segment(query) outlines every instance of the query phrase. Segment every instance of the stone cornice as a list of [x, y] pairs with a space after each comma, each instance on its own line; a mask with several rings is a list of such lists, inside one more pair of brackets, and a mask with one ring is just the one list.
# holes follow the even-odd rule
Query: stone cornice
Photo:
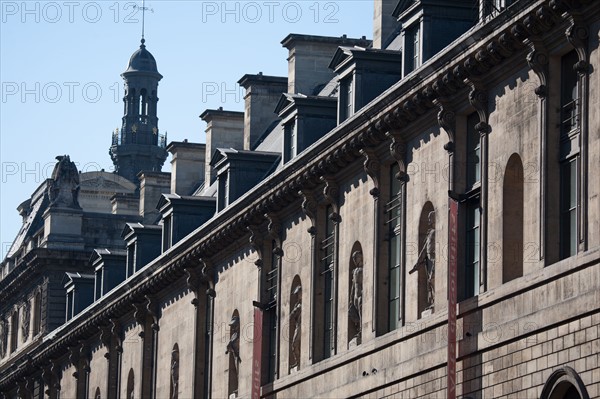
[[143, 300], [148, 293], [159, 291], [186, 275], [186, 271], [204, 266], [202, 259], [212, 257], [240, 238], [248, 234], [247, 226], [268, 213], [273, 213], [298, 200], [300, 191], [311, 190], [322, 185], [321, 177], [334, 174], [348, 164], [363, 160], [362, 150], [376, 147], [389, 140], [386, 134], [393, 130], [396, 138], [408, 139], [412, 133], [406, 128], [424, 114], [437, 107], [435, 102], [466, 88], [465, 80], [476, 79], [493, 69], [525, 47], [525, 41], [534, 36], [543, 36], [552, 26], [565, 20], [562, 14], [587, 4], [592, 4], [592, 0], [546, 0], [542, 1], [520, 0], [518, 13], [501, 15], [489, 23], [473, 28], [447, 49], [385, 92], [366, 107], [325, 136], [279, 171], [272, 175], [174, 246], [129, 280], [125, 282], [44, 340], [42, 344], [31, 353], [32, 360], [27, 367], [14, 363], [9, 370], [2, 370], [5, 377], [0, 383], [0, 389], [19, 378], [29, 368], [44, 365], [48, 359], [63, 353], [68, 346], [97, 334], [99, 327], [108, 325], [109, 321], [131, 312], [131, 304]]

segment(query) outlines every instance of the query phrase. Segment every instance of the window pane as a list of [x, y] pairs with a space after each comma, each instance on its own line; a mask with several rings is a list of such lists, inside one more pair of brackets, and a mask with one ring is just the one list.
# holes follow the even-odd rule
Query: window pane
[[390, 307], [389, 322], [390, 330], [396, 329], [398, 326], [399, 304], [399, 300], [392, 300], [390, 303]]

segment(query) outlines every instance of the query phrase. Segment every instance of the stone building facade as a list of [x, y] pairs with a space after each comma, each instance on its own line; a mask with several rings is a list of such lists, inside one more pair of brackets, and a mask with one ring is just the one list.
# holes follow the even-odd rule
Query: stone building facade
[[[207, 122], [207, 143], [173, 142], [165, 149], [173, 154], [171, 175], [160, 172], [160, 142], [148, 153], [156, 164], [130, 168], [111, 198], [111, 211], [91, 213], [77, 204], [78, 184], [55, 176], [26, 201], [24, 226], [4, 264], [0, 287], [0, 391], [5, 397], [36, 398], [349, 397], [600, 398], [600, 133], [600, 3], [591, 0], [445, 1], [375, 1], [373, 41], [291, 34], [281, 42], [289, 51], [289, 76], [245, 75], [239, 82], [246, 90], [244, 113], [208, 109], [200, 117]], [[105, 233], [111, 223], [120, 224], [120, 238]], [[89, 226], [102, 215], [104, 225], [76, 230], [76, 226]], [[153, 78], [159, 79], [155, 60], [150, 66]], [[67, 308], [65, 319], [54, 315]], [[141, 182], [128, 181], [135, 172]]]

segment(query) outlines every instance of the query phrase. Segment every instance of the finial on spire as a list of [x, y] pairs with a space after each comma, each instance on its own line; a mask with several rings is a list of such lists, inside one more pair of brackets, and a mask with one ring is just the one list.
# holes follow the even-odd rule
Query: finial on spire
[[145, 11], [148, 10], [153, 13], [153, 9], [146, 7], [145, 6], [145, 0], [142, 1], [142, 5], [141, 7], [137, 6], [133, 6], [142, 11], [142, 23], [141, 42], [141, 47], [145, 47], [144, 42], [145, 44], [144, 32], [145, 34]]

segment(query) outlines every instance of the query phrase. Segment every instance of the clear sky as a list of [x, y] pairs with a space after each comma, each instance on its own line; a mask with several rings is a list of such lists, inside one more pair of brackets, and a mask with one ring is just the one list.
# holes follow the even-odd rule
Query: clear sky
[[[1, 174], [0, 197], [1, 255], [3, 259], [21, 224], [16, 208], [51, 174], [57, 155], [68, 154], [81, 171], [114, 170], [108, 151], [111, 141], [111, 133], [121, 125], [123, 84], [120, 74], [125, 70], [130, 56], [139, 46], [141, 30], [141, 1], [2, 1], [0, 28], [0, 79], [2, 86], [0, 104], [0, 154]], [[205, 125], [198, 117], [205, 109], [222, 107], [243, 112], [243, 92], [236, 83], [245, 73], [287, 76], [287, 51], [279, 42], [291, 33], [372, 38], [373, 0], [329, 1], [267, 1], [146, 1], [146, 45], [157, 61], [159, 71], [164, 77], [159, 86], [158, 114], [160, 132], [168, 132], [168, 141], [204, 142]], [[169, 171], [169, 158], [162, 170]]]

